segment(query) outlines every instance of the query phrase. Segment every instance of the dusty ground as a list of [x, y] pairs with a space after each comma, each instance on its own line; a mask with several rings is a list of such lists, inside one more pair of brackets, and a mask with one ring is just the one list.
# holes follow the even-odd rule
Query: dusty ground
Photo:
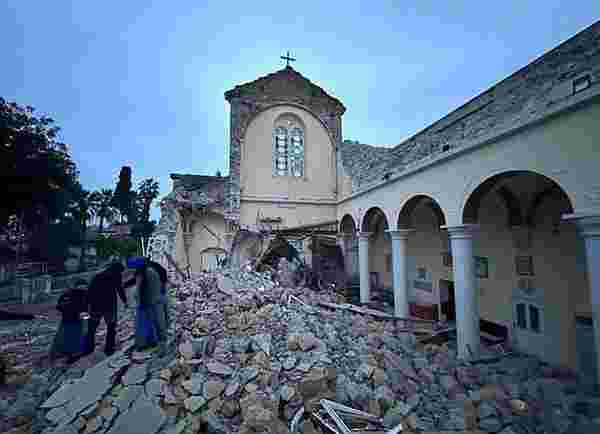
[[[20, 392], [31, 376], [43, 374], [47, 377], [54, 377], [60, 373], [69, 370], [75, 371], [80, 370], [84, 371], [105, 358], [103, 352], [106, 333], [106, 325], [102, 322], [98, 329], [96, 340], [96, 349], [95, 353], [80, 360], [71, 366], [66, 365], [64, 358], [51, 362], [48, 351], [52, 343], [60, 322], [60, 314], [56, 309], [56, 299], [51, 302], [25, 305], [19, 304], [5, 305], [1, 306], [2, 310], [14, 313], [34, 314], [37, 318], [33, 320], [16, 320], [0, 321], [0, 353], [8, 353], [16, 356], [16, 368], [25, 374], [10, 378], [8, 385], [0, 385], [0, 414], [4, 413], [3, 408], [8, 403], [13, 403], [18, 400]], [[127, 339], [133, 335], [134, 325], [134, 308], [126, 310], [119, 300], [119, 320], [117, 332], [117, 351]], [[18, 422], [12, 418], [0, 417], [0, 432], [6, 432]], [[130, 306], [135, 305], [132, 288], [128, 292], [128, 299]]]

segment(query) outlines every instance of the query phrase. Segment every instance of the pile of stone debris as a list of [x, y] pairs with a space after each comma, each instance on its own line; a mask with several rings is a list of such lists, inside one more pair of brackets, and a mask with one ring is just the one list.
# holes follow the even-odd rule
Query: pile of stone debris
[[177, 357], [165, 366], [152, 365], [141, 355], [124, 350], [107, 360], [106, 366], [93, 368], [77, 385], [69, 385], [55, 393], [44, 405], [57, 426], [48, 433], [142, 433], [146, 434], [239, 433], [337, 432], [347, 434], [351, 428], [376, 432], [407, 432], [458, 431], [512, 434], [535, 433], [600, 432], [600, 399], [581, 395], [575, 381], [529, 357], [504, 357], [488, 363], [468, 364], [457, 361], [453, 350], [447, 346], [419, 346], [414, 335], [392, 320], [382, 320], [345, 309], [327, 309], [318, 303], [340, 303], [339, 295], [332, 291], [312, 292], [306, 288], [277, 285], [267, 275], [245, 269], [200, 274], [179, 284], [176, 293]]

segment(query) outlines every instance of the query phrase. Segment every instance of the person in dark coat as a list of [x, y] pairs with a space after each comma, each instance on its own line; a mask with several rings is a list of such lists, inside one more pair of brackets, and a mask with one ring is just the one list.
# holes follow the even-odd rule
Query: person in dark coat
[[61, 322], [50, 351], [50, 357], [54, 360], [61, 354], [68, 356], [67, 363], [73, 363], [81, 356], [82, 350], [82, 332], [83, 324], [81, 316], [87, 309], [88, 304], [87, 299], [87, 282], [82, 279], [78, 279], [75, 283], [75, 287], [66, 290], [60, 297], [57, 303], [57, 309], [62, 315]]
[[126, 308], [128, 308], [127, 298], [123, 288], [122, 279], [122, 274], [126, 267], [119, 263], [113, 263], [105, 270], [99, 273], [93, 278], [88, 291], [88, 297], [90, 317], [88, 331], [87, 349], [86, 354], [90, 354], [94, 352], [95, 348], [95, 336], [97, 328], [103, 318], [107, 328], [105, 348], [104, 352], [108, 357], [115, 352], [116, 338], [117, 316], [118, 312], [117, 307], [117, 294], [121, 299]]

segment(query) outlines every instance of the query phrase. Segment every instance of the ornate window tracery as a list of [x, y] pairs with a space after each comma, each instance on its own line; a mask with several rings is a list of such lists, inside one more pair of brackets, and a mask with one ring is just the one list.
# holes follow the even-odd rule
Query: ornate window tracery
[[292, 117], [284, 116], [276, 122], [273, 134], [274, 141], [273, 146], [273, 171], [275, 176], [283, 176], [304, 177], [304, 129], [298, 120]]

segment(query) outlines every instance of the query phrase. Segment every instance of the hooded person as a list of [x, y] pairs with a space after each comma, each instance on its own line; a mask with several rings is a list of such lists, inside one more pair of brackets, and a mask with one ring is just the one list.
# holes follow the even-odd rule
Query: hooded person
[[128, 307], [127, 299], [123, 288], [122, 279], [122, 274], [125, 268], [121, 263], [113, 263], [106, 269], [96, 275], [90, 284], [88, 292], [88, 299], [90, 319], [89, 320], [87, 345], [86, 354], [90, 354], [94, 352], [95, 348], [95, 336], [97, 328], [103, 318], [107, 328], [105, 347], [104, 353], [109, 356], [115, 352], [117, 320], [118, 318], [117, 293], [126, 307]]
[[150, 347], [154, 347], [158, 344], [161, 356], [165, 355], [167, 350], [167, 318], [165, 304], [165, 288], [160, 275], [156, 268], [146, 258], [140, 257], [136, 257], [128, 259], [128, 267], [136, 270], [135, 278], [125, 283], [125, 286], [129, 286], [135, 283], [138, 302], [138, 307], [136, 313], [136, 330], [135, 345], [138, 350], [143, 350]]
[[82, 352], [82, 334], [83, 328], [82, 313], [86, 312], [87, 308], [87, 283], [84, 279], [79, 279], [75, 282], [75, 286], [66, 290], [59, 298], [56, 308], [61, 313], [62, 318], [50, 351], [50, 355], [51, 359], [55, 359], [60, 355], [65, 355], [69, 357], [66, 363], [72, 363], [80, 357]]

